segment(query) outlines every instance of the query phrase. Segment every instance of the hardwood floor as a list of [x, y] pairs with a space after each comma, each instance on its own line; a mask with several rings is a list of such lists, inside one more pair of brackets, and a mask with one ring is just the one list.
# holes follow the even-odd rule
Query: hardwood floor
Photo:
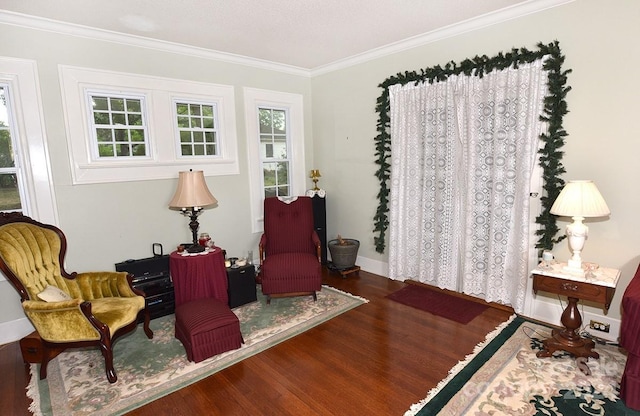
[[[471, 352], [476, 344], [484, 340], [485, 335], [510, 316], [509, 310], [490, 307], [466, 326], [386, 299], [386, 295], [407, 285], [362, 271], [344, 278], [325, 270], [323, 279], [326, 284], [366, 298], [369, 302], [299, 335], [196, 383], [133, 411], [130, 415], [359, 415], [401, 415], [413, 404], [424, 398], [429, 390], [447, 375], [449, 369]], [[30, 403], [25, 394], [28, 377], [17, 342], [0, 346], [0, 399], [2, 414], [29, 415], [28, 407]]]

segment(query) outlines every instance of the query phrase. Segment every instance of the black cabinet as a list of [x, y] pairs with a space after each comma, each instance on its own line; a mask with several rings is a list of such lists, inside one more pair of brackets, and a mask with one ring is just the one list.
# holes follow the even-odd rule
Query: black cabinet
[[115, 264], [116, 271], [126, 271], [134, 276], [132, 284], [134, 288], [141, 290], [145, 293], [145, 300], [151, 319], [174, 313], [175, 305], [175, 297], [173, 284], [169, 270], [169, 255], [159, 255], [149, 258], [134, 260], [127, 260], [123, 262]]
[[257, 300], [255, 273], [255, 269], [253, 265], [246, 265], [235, 268], [231, 267], [226, 269], [228, 281], [228, 291], [229, 307], [234, 308]]
[[314, 217], [314, 227], [321, 243], [321, 260], [322, 264], [327, 264], [327, 244], [326, 209], [326, 199], [316, 194], [311, 197]]

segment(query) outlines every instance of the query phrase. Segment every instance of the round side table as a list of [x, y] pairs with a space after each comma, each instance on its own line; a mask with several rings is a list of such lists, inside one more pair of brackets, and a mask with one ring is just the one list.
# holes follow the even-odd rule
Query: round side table
[[184, 255], [175, 251], [170, 254], [170, 271], [174, 286], [175, 296], [175, 307], [187, 302], [203, 298], [214, 298], [228, 305], [228, 285], [223, 250], [218, 247], [214, 247], [203, 253]]

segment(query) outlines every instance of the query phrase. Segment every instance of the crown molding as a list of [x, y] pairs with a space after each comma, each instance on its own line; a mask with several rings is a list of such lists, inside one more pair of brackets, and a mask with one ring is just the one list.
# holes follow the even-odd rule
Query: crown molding
[[311, 69], [311, 77], [326, 74], [338, 70], [343, 69], [403, 51], [453, 37], [535, 13], [576, 1], [577, 0], [532, 0], [489, 13], [460, 22], [419, 35], [396, 42], [356, 55], [322, 66]]
[[141, 36], [126, 34], [69, 23], [18, 13], [0, 10], [0, 23], [61, 34], [143, 48], [229, 63], [242, 65], [299, 76], [310, 77], [310, 71], [307, 69], [244, 56], [160, 40], [153, 39]]
[[144, 37], [99, 29], [18, 13], [0, 10], [0, 23], [73, 36], [104, 41], [206, 59], [242, 65], [309, 78], [349, 67], [417, 47], [497, 24], [576, 1], [574, 0], [531, 0], [494, 12], [486, 14], [420, 35], [396, 42], [319, 67], [308, 69], [255, 58]]

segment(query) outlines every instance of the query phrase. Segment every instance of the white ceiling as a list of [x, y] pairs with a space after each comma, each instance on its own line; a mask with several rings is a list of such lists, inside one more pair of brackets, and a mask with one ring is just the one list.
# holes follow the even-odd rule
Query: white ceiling
[[261, 60], [308, 70], [319, 68], [428, 35], [473, 23], [477, 27], [540, 10], [573, 0], [288, 0], [33, 0], [0, 0], [0, 11], [5, 10], [4, 17], [27, 15], [108, 31], [148, 38]]

